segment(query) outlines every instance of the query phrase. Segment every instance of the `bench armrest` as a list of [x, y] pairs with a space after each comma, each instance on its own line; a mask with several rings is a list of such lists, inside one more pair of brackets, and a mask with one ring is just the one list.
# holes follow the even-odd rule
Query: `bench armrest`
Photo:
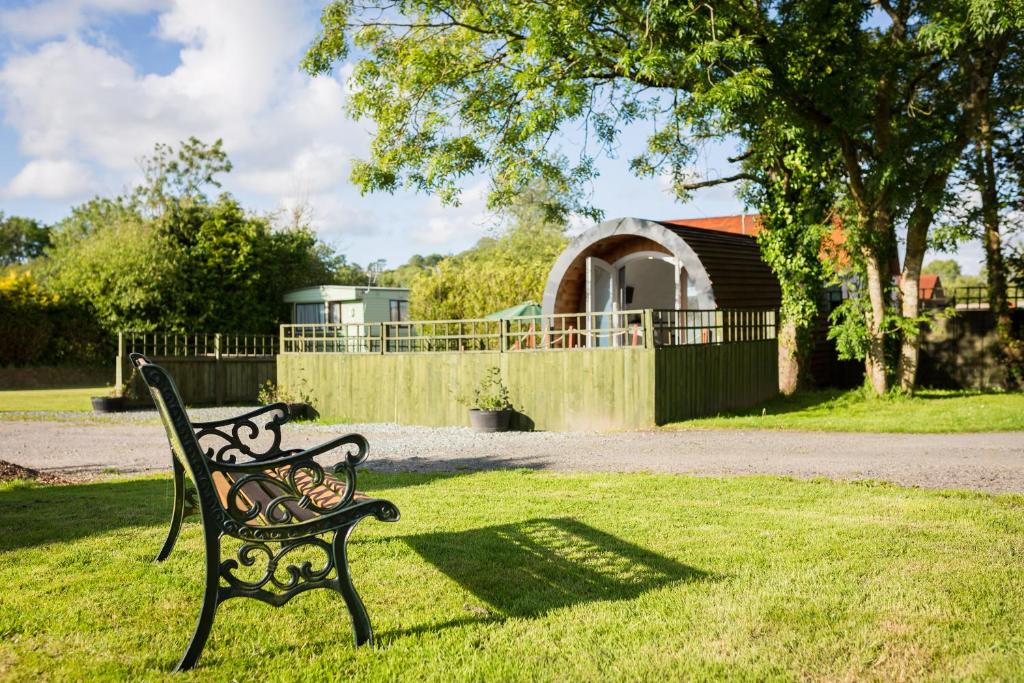
[[281, 451], [282, 456], [246, 463], [210, 463], [210, 469], [230, 474], [239, 474], [257, 472], [284, 467], [289, 467], [307, 461], [314, 461], [315, 457], [331, 451], [346, 445], [353, 445], [357, 447], [357, 452], [347, 454], [343, 463], [338, 463], [337, 468], [343, 464], [354, 468], [363, 462], [368, 454], [368, 442], [362, 435], [353, 433], [338, 437], [304, 450]]

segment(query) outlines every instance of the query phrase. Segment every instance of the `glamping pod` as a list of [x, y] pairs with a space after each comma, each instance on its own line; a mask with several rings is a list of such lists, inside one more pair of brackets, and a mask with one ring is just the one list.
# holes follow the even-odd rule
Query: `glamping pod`
[[602, 222], [573, 239], [553, 266], [546, 285], [543, 300], [543, 314], [566, 314], [650, 309], [699, 310], [724, 309], [777, 309], [781, 301], [781, 290], [772, 272], [762, 259], [754, 236], [759, 228], [751, 216], [736, 216], [719, 219], [703, 219], [662, 222], [633, 218], [620, 218]]

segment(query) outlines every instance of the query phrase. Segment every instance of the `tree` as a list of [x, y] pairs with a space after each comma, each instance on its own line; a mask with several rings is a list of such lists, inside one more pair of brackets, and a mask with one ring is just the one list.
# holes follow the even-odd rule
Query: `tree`
[[410, 314], [418, 320], [478, 318], [529, 300], [541, 301], [549, 272], [568, 242], [565, 225], [548, 218], [546, 206], [551, 195], [542, 187], [530, 187], [505, 211], [506, 229], [493, 236], [482, 237], [473, 248], [456, 255], [438, 259], [435, 255], [417, 262], [424, 266], [412, 281], [410, 296]]
[[[943, 196], [945, 185], [979, 119], [978, 93], [995, 77], [1009, 51], [1018, 49], [1011, 37], [1022, 23], [1020, 0], [995, 6], [986, 0], [867, 0], [739, 3], [661, 2], [627, 5], [578, 0], [561, 3], [431, 0], [397, 8], [389, 2], [361, 4], [339, 0], [324, 9], [321, 31], [303, 61], [310, 73], [325, 73], [355, 45], [362, 53], [352, 74], [351, 115], [372, 118], [377, 126], [369, 159], [354, 165], [353, 179], [362, 189], [392, 191], [401, 185], [435, 193], [448, 203], [457, 201], [460, 181], [473, 174], [486, 171], [491, 179], [491, 206], [506, 205], [537, 177], [557, 190], [554, 211], [594, 212], [581, 198], [580, 185], [594, 176], [593, 150], [588, 146], [572, 161], [549, 142], [566, 125], [580, 125], [597, 150], [613, 155], [621, 127], [642, 118], [654, 124], [645, 150], [630, 162], [637, 174], [670, 173], [679, 187], [702, 141], [736, 135], [746, 144], [764, 145], [796, 128], [804, 140], [820, 139], [840, 161], [846, 204], [846, 248], [861, 273], [869, 305], [860, 307], [866, 329], [866, 368], [875, 392], [887, 391], [891, 365], [885, 354], [887, 337], [903, 338], [897, 369], [901, 387], [913, 389], [920, 332], [918, 284], [929, 228]], [[893, 261], [899, 224], [906, 225], [906, 257], [901, 275], [899, 305], [892, 304]], [[720, 181], [750, 179], [746, 170]]]
[[176, 149], [157, 144], [154, 155], [142, 161], [146, 181], [125, 195], [111, 199], [96, 198], [76, 208], [54, 229], [53, 244], [43, 265], [44, 284], [58, 294], [91, 307], [107, 329], [192, 331], [273, 332], [276, 324], [288, 318], [282, 298], [285, 291], [308, 285], [333, 283], [337, 268], [345, 263], [306, 226], [299, 224], [275, 230], [270, 217], [250, 214], [230, 194], [208, 197], [210, 187], [219, 187], [216, 175], [232, 168], [219, 142], [208, 146], [193, 138]]
[[811, 333], [819, 318], [824, 284], [832, 277], [831, 265], [826, 257], [828, 237], [835, 227], [835, 208], [838, 193], [835, 158], [821, 157], [814, 151], [829, 147], [804, 140], [799, 129], [790, 127], [788, 134], [778, 130], [753, 141], [742, 163], [751, 176], [744, 188], [745, 200], [759, 208], [762, 225], [758, 240], [762, 256], [778, 277], [782, 294], [779, 334], [779, 389], [784, 394], [789, 395], [806, 386], [810, 378]]
[[108, 360], [113, 346], [108, 335], [101, 330], [87, 310], [65, 301], [41, 287], [30, 270], [16, 271], [12, 270], [0, 276], [0, 327], [4, 332], [0, 337], [0, 365], [19, 365], [42, 364], [52, 366], [68, 364], [81, 365], [97, 365]]
[[34, 219], [15, 216], [6, 217], [0, 211], [0, 267], [24, 263], [40, 256], [49, 243], [49, 229]]
[[1020, 150], [1024, 141], [1024, 71], [1021, 53], [1008, 49], [1001, 72], [979, 92], [979, 117], [970, 148], [964, 158], [964, 187], [978, 193], [980, 205], [958, 203], [959, 212], [966, 226], [967, 235], [980, 236], [985, 250], [989, 304], [996, 321], [996, 331], [1011, 378], [1018, 384], [1024, 384], [1024, 341], [1015, 333], [1008, 290], [1012, 260], [1009, 264], [1004, 252], [1005, 228], [1008, 222], [1024, 208], [1024, 153]]
[[446, 256], [437, 253], [424, 256], [417, 254], [413, 256], [404, 264], [394, 269], [384, 271], [379, 275], [378, 286], [408, 288], [412, 286], [413, 281], [420, 275], [433, 270]]

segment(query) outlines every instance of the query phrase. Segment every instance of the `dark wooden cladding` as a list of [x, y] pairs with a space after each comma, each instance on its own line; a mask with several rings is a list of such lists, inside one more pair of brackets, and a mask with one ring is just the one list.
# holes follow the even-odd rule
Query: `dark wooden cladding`
[[[206, 357], [169, 357], [158, 359], [159, 364], [171, 373], [175, 379], [184, 401], [189, 406], [238, 404], [255, 405], [261, 386], [268, 381], [277, 382], [277, 365], [275, 356], [226, 358], [217, 359]], [[151, 407], [152, 401], [140, 377], [135, 375], [133, 385], [134, 394], [137, 398], [132, 405]], [[125, 379], [131, 377], [130, 361], [125, 357], [118, 357], [117, 362], [122, 364]]]
[[778, 309], [781, 304], [781, 290], [776, 278], [762, 258], [756, 240], [748, 236], [689, 227], [667, 223], [660, 224], [679, 235], [696, 253], [704, 266], [711, 281], [717, 307], [721, 309], [735, 308], [752, 309]]

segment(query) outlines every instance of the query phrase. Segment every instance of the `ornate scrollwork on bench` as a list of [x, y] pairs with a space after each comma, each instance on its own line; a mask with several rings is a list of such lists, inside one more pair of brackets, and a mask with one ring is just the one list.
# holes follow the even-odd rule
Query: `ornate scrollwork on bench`
[[[282, 543], [276, 551], [266, 543], [255, 541], [244, 542], [237, 550], [237, 559], [225, 559], [220, 566], [220, 576], [231, 586], [220, 599], [240, 596], [253, 597], [280, 606], [299, 593], [312, 588], [332, 585], [332, 580], [328, 578], [335, 566], [331, 545], [318, 536]], [[301, 562], [283, 564], [287, 556], [305, 549], [313, 549], [323, 554], [322, 564], [305, 560]], [[253, 580], [246, 580], [235, 574], [242, 567], [254, 567], [260, 562], [265, 563], [262, 574]]]
[[299, 451], [295, 450], [282, 451], [280, 447], [282, 438], [280, 427], [288, 421], [288, 410], [285, 404], [278, 403], [270, 405], [231, 419], [192, 424], [196, 437], [206, 457], [216, 463], [236, 463], [242, 456], [258, 461], [278, 457]]

